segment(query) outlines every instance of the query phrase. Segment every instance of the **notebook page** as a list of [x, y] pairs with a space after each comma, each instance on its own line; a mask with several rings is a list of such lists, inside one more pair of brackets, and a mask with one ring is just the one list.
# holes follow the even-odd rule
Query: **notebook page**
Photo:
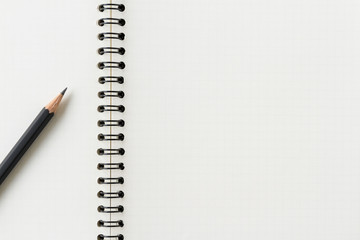
[[125, 232], [126, 239], [167, 239], [178, 240], [182, 239], [311, 240], [354, 240], [360, 238], [360, 156], [359, 147], [360, 137], [359, 76], [360, 5], [357, 1], [313, 0], [298, 1], [288, 0], [222, 1], [196, 0], [154, 1], [134, 0], [128, 3], [128, 50], [127, 54], [128, 94], [127, 100], [131, 105], [128, 110], [127, 159], [127, 225]]
[[2, 13], [0, 17], [0, 24], [2, 53], [0, 57], [0, 77], [2, 85], [2, 94], [0, 94], [1, 114], [0, 160], [4, 158], [41, 109], [54, 97], [66, 87], [69, 87], [55, 116], [0, 188], [0, 225], [1, 239], [95, 239], [100, 230], [96, 225], [99, 215], [96, 209], [100, 203], [96, 195], [99, 190], [97, 179], [99, 172], [96, 168], [98, 161], [96, 150], [99, 146], [97, 121], [99, 117], [97, 107], [100, 103], [96, 93], [100, 90], [97, 80], [99, 73], [96, 66], [99, 59], [96, 51], [100, 44], [97, 38], [99, 28], [96, 23], [101, 16], [96, 8], [102, 1], [48, 1], [40, 0], [30, 1], [21, 0], [2, 3]]

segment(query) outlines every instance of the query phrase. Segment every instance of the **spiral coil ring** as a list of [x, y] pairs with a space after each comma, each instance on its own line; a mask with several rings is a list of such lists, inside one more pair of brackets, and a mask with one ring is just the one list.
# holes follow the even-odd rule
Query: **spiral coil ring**
[[124, 134], [120, 133], [121, 134], [99, 134], [98, 136], [98, 140], [101, 141], [123, 141], [125, 137]]
[[122, 184], [124, 183], [124, 179], [123, 177], [113, 178], [105, 178], [102, 177], [98, 178], [98, 183], [101, 184]]
[[97, 195], [100, 198], [123, 198], [125, 195], [123, 191], [113, 192], [107, 192], [99, 191]]
[[100, 77], [98, 80], [100, 84], [111, 83], [109, 82], [122, 84], [124, 83], [124, 79], [121, 75], [120, 77], [116, 76], [102, 76], [104, 77]]
[[115, 149], [111, 148], [112, 149], [107, 149], [99, 148], [97, 152], [99, 156], [100, 155], [123, 155], [125, 154], [125, 150], [122, 148]]
[[99, 62], [98, 64], [98, 68], [102, 70], [102, 69], [111, 68], [124, 69], [125, 67], [125, 63], [121, 61], [121, 62], [108, 61], [106, 62]]
[[115, 97], [122, 98], [126, 95], [125, 94], [123, 91], [100, 91], [98, 94], [99, 98], [111, 97]]
[[123, 221], [121, 220], [111, 221], [107, 221], [99, 220], [98, 222], [98, 226], [101, 227], [123, 227], [124, 225]]
[[115, 126], [124, 127], [125, 123], [125, 121], [121, 119], [119, 120], [100, 120], [98, 121], [98, 125], [99, 127], [110, 126]]
[[98, 8], [100, 12], [104, 12], [106, 10], [117, 10], [121, 12], [123, 12], [125, 9], [125, 5], [121, 4], [100, 4]]
[[124, 207], [121, 205], [120, 205], [113, 207], [106, 207], [102, 205], [101, 204], [98, 208], [98, 212], [109, 213], [120, 213], [124, 211]]
[[125, 168], [124, 164], [122, 163], [99, 163], [97, 167], [100, 170], [116, 169], [124, 170]]
[[118, 48], [114, 47], [102, 47], [98, 49], [98, 53], [101, 55], [103, 55], [107, 53], [112, 53], [117, 54], [124, 55], [126, 50], [122, 47]]
[[103, 18], [99, 20], [98, 23], [99, 26], [104, 26], [108, 24], [124, 26], [126, 23], [127, 22], [123, 19], [113, 18]]
[[101, 112], [112, 111], [123, 112], [125, 111], [125, 107], [122, 105], [101, 105], [99, 106], [98, 107], [98, 111]]
[[[97, 194], [98, 198], [108, 201], [109, 204], [99, 205], [97, 211], [103, 214], [110, 214], [106, 220], [99, 220], [97, 223], [98, 227], [105, 228], [121, 228], [125, 225], [122, 220], [118, 220], [116, 216], [111, 214], [120, 213], [124, 212], [124, 207], [119, 204], [113, 206], [112, 199], [121, 199], [125, 196], [124, 192], [115, 188], [115, 186], [121, 186], [125, 182], [123, 176], [118, 176], [118, 172], [125, 169], [124, 163], [117, 161], [121, 156], [125, 154], [125, 150], [117, 145], [123, 141], [125, 137], [123, 133], [119, 133], [119, 128], [125, 126], [125, 120], [117, 118], [113, 119], [112, 115], [125, 112], [125, 106], [113, 103], [113, 99], [120, 102], [125, 96], [124, 90], [114, 89], [121, 87], [124, 82], [124, 76], [119, 76], [118, 72], [121, 72], [126, 66], [124, 62], [115, 59], [123, 56], [126, 51], [124, 47], [115, 45], [125, 39], [125, 33], [117, 31], [113, 32], [113, 29], [121, 29], [126, 23], [125, 19], [114, 17], [113, 12], [121, 13], [125, 11], [125, 4], [116, 4], [111, 1], [109, 3], [98, 5], [98, 11], [104, 13], [111, 13], [106, 17], [100, 18], [97, 23], [100, 27], [110, 29], [110, 31], [105, 31], [98, 34], [98, 39], [109, 45], [98, 48], [97, 53], [104, 57], [108, 57], [106, 61], [98, 61], [97, 68], [108, 74], [98, 78], [98, 83], [107, 87], [106, 89], [98, 92], [98, 97], [107, 103], [98, 106], [97, 111], [111, 119], [98, 120], [97, 124], [100, 128], [110, 132], [97, 134], [98, 140], [104, 143], [109, 142], [109, 148], [98, 148], [97, 153], [100, 157], [108, 156], [107, 162], [100, 162], [97, 166], [98, 170], [103, 171], [110, 171], [105, 177], [99, 177], [97, 180], [98, 184], [104, 188], [109, 189], [109, 191], [100, 190]], [[99, 234], [97, 240], [124, 240], [124, 235], [110, 231], [111, 235]]]
[[99, 234], [97, 238], [97, 240], [123, 240], [124, 238], [125, 237], [121, 234], [112, 236], [106, 236], [102, 234]]
[[98, 35], [98, 39], [102, 41], [106, 39], [111, 39], [124, 40], [125, 38], [125, 34], [123, 33], [119, 33], [107, 32], [103, 32]]

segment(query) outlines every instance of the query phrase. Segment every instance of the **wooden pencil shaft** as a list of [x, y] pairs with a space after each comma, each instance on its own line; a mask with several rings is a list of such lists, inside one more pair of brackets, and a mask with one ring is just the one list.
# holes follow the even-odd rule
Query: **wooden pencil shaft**
[[28, 128], [15, 145], [0, 165], [0, 186], [6, 178], [19, 161], [24, 154], [39, 135], [44, 128], [54, 115], [54, 112], [50, 113], [48, 109], [43, 108], [35, 119]]

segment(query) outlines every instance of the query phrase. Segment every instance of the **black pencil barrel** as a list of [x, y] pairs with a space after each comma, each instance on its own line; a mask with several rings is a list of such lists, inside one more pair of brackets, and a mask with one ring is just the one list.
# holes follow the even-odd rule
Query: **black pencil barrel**
[[24, 154], [39, 135], [44, 128], [54, 115], [54, 113], [50, 113], [46, 108], [43, 108], [35, 119], [31, 124], [12, 149], [0, 165], [0, 186], [6, 178], [19, 161]]

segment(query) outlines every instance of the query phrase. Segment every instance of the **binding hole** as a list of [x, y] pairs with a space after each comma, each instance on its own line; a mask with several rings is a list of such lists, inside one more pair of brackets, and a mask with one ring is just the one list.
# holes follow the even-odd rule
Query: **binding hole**
[[119, 197], [122, 198], [125, 196], [125, 195], [123, 191], [119, 191], [118, 194]]
[[102, 41], [102, 39], [103, 41], [105, 37], [104, 34], [99, 34], [98, 37], [98, 39]]
[[97, 236], [97, 240], [104, 240], [104, 235], [100, 234]]
[[119, 6], [118, 4], [118, 10], [121, 12], [125, 11], [125, 5], [124, 4], [120, 4]]
[[104, 164], [99, 163], [97, 166], [97, 167], [99, 170], [103, 170], [104, 168]]
[[100, 205], [98, 208], [98, 212], [104, 212], [105, 208], [103, 205]]
[[106, 82], [104, 77], [100, 77], [98, 80], [98, 81], [100, 84], [104, 84]]
[[104, 149], [101, 149], [101, 148], [97, 150], [97, 154], [100, 155], [104, 155]]
[[98, 139], [99, 141], [103, 141], [105, 138], [106, 137], [102, 134], [98, 134]]
[[103, 55], [105, 51], [104, 50], [103, 48], [99, 48], [98, 51], [99, 54], [102, 55]]
[[124, 207], [121, 205], [118, 206], [118, 211], [121, 212], [125, 211], [124, 210]]
[[99, 63], [98, 64], [98, 68], [102, 70], [103, 69], [105, 68], [105, 64], [101, 62]]
[[120, 133], [118, 136], [118, 139], [122, 141], [123, 141], [125, 137], [124, 134]]
[[98, 95], [99, 98], [104, 98], [105, 97], [105, 93], [103, 92], [99, 92]]
[[103, 120], [99, 120], [98, 122], [98, 126], [101, 127], [102, 127], [106, 124], [105, 123]]
[[104, 197], [104, 192], [103, 191], [99, 191], [97, 195], [97, 196], [101, 198], [102, 197]]
[[104, 106], [98, 106], [98, 111], [100, 112], [104, 112], [105, 108]]
[[101, 20], [98, 20], [98, 25], [100, 26], [104, 26], [105, 25], [105, 21], [103, 19], [99, 19]]
[[105, 8], [104, 9], [104, 5], [99, 5], [98, 10], [101, 12], [103, 12]]
[[125, 150], [122, 148], [120, 148], [119, 151], [120, 155], [124, 155], [125, 154]]
[[125, 167], [123, 163], [120, 163], [119, 166], [120, 169], [123, 170], [125, 169]]
[[118, 183], [123, 184], [124, 184], [124, 179], [125, 178], [121, 177], [118, 179]]

